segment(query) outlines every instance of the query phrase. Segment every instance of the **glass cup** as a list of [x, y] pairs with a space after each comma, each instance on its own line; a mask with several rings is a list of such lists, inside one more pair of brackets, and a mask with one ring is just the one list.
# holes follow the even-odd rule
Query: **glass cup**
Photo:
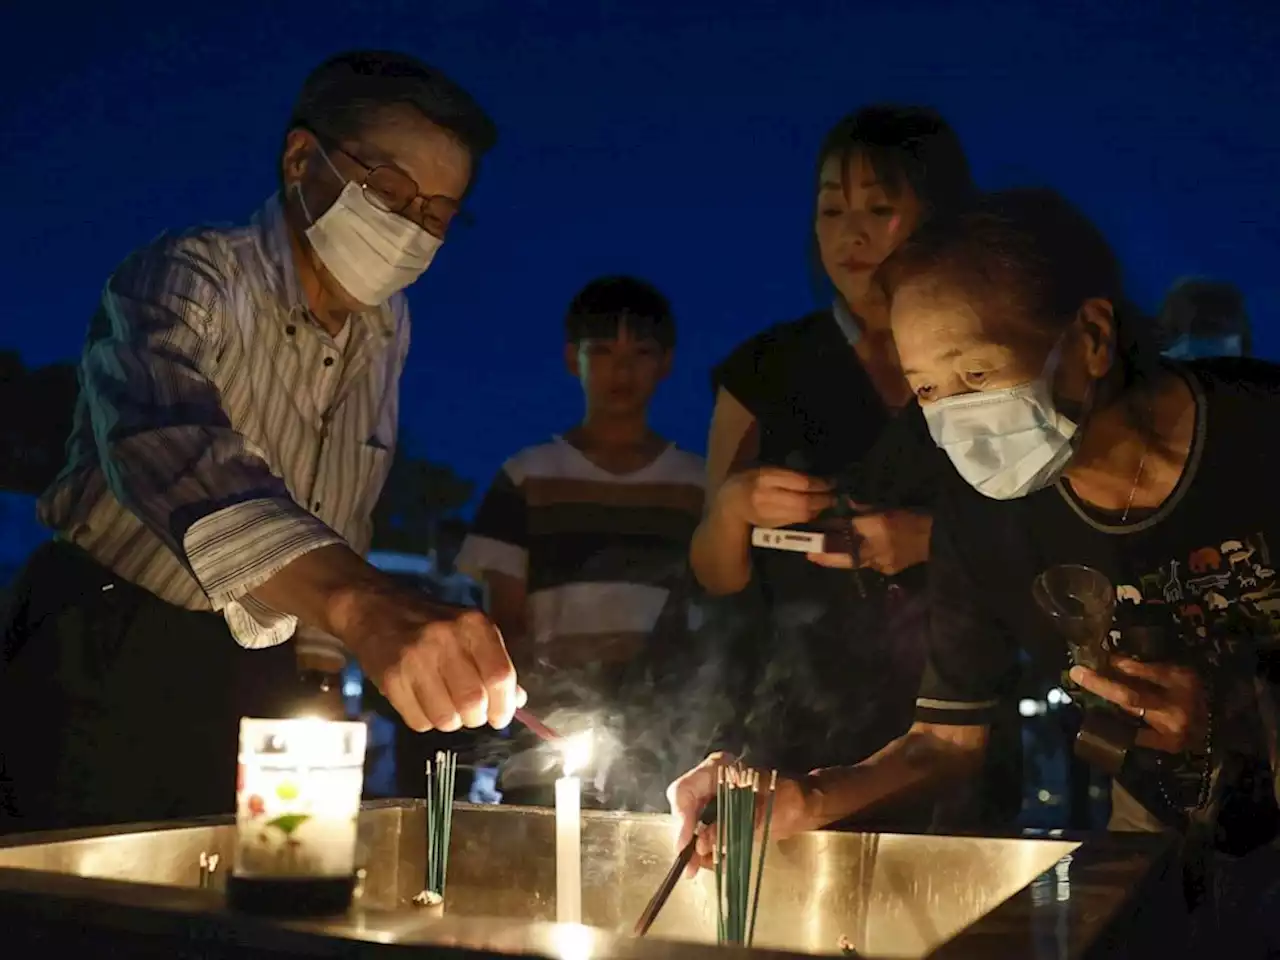
[[1109, 639], [1116, 603], [1115, 590], [1110, 580], [1098, 570], [1083, 565], [1061, 565], [1050, 568], [1039, 575], [1033, 583], [1033, 595], [1038, 605], [1049, 617], [1067, 644], [1072, 665], [1082, 666], [1104, 674], [1109, 666], [1111, 647]]
[[[1033, 583], [1033, 595], [1038, 605], [1049, 617], [1067, 644], [1071, 663], [1105, 675], [1109, 671], [1115, 650], [1111, 638], [1116, 601], [1115, 589], [1109, 578], [1096, 569], [1079, 565], [1062, 565], [1050, 568], [1039, 575]], [[1112, 777], [1120, 773], [1135, 739], [1137, 728], [1134, 720], [1110, 704], [1086, 699], [1081, 725], [1075, 737], [1074, 754]]]
[[241, 719], [236, 807], [237, 844], [233, 876], [255, 880], [350, 879], [354, 874], [367, 730], [363, 723], [329, 721], [318, 719]]

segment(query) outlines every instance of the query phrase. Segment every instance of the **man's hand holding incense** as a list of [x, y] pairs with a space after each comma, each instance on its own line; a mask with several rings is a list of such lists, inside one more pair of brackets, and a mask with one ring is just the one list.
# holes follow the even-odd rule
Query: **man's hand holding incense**
[[517, 685], [515, 670], [498, 627], [482, 612], [438, 603], [420, 594], [372, 591], [362, 597], [354, 628], [344, 632], [346, 641], [363, 668], [410, 728], [420, 733], [434, 729], [446, 732], [489, 725], [501, 730], [511, 722], [515, 709], [526, 702], [526, 692]]
[[420, 591], [404, 586], [372, 566], [344, 544], [334, 544], [314, 549], [293, 560], [253, 590], [254, 599], [341, 640], [411, 729], [421, 733], [432, 729], [447, 731], [490, 724], [501, 729], [510, 723], [515, 710], [526, 700], [500, 631], [483, 612], [441, 603]]

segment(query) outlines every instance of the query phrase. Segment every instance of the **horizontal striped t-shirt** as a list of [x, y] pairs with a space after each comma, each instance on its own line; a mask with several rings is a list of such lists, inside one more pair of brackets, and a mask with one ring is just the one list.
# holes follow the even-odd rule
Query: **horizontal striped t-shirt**
[[505, 464], [485, 497], [458, 559], [458, 566], [478, 578], [491, 571], [525, 581], [528, 595], [527, 626], [539, 655], [562, 665], [627, 659], [637, 651], [654, 628], [674, 582], [684, 571], [690, 539], [701, 517], [704, 492], [704, 463], [702, 458], [671, 445], [648, 465], [630, 474], [612, 474], [593, 463], [582, 452], [558, 436], [549, 442], [524, 449]]

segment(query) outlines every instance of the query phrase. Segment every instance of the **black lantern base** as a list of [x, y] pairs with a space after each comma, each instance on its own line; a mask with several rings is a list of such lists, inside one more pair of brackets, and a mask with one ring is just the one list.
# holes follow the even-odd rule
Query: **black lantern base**
[[356, 876], [336, 878], [252, 878], [233, 875], [227, 879], [226, 894], [228, 907], [242, 913], [282, 918], [323, 917], [343, 914], [351, 907], [356, 886]]

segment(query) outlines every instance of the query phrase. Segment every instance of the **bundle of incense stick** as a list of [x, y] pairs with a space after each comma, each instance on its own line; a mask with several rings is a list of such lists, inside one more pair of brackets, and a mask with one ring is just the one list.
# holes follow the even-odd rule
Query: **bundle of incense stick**
[[757, 861], [753, 862], [757, 810], [761, 789], [759, 772], [739, 765], [722, 767], [717, 774], [717, 829], [713, 857], [716, 891], [718, 941], [723, 944], [752, 946], [777, 782], [776, 770], [770, 773], [763, 813], [763, 833]]
[[433, 764], [429, 763], [426, 768], [427, 857], [426, 864], [425, 891], [441, 898], [445, 896], [457, 762], [457, 753], [450, 751], [438, 751]]

